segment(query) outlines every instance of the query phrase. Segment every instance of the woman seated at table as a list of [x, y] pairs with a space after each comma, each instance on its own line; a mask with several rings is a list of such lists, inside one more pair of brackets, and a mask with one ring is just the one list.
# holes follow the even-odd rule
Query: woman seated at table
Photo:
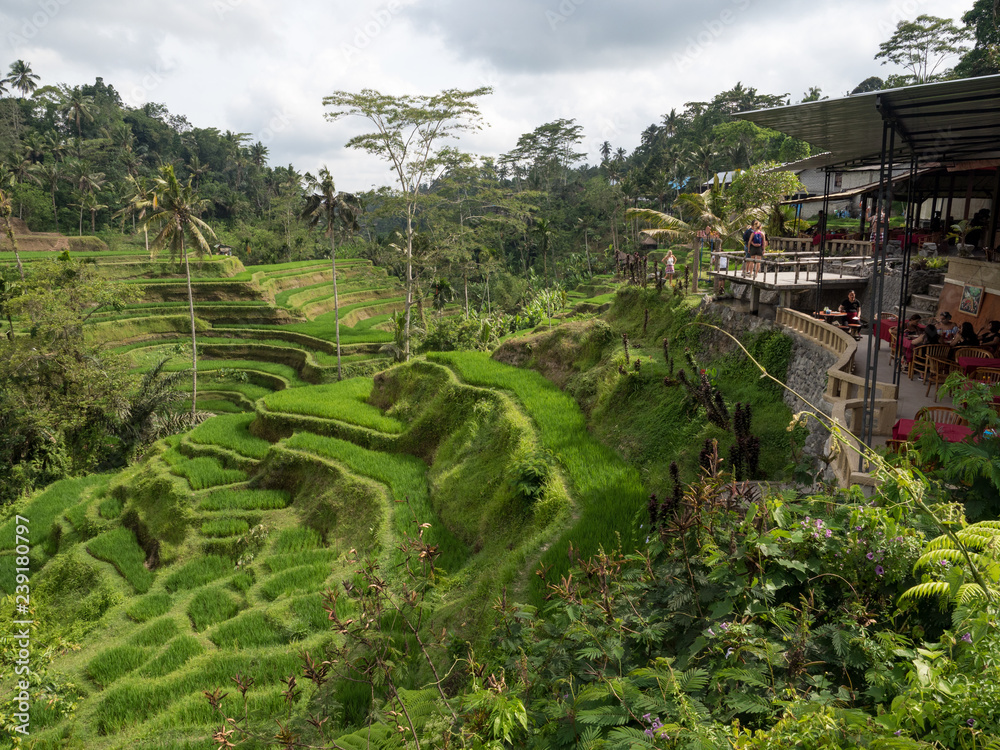
[[950, 342], [959, 332], [959, 326], [953, 322], [950, 312], [942, 311], [938, 318], [933, 321], [936, 325], [940, 336], [944, 342]]
[[981, 344], [973, 326], [970, 322], [963, 322], [961, 326], [959, 333], [950, 343], [953, 351], [960, 347], [977, 347]]
[[1000, 321], [993, 320], [988, 322], [988, 327], [984, 327], [980, 332], [980, 345], [992, 349], [995, 353], [1000, 345]]
[[919, 314], [914, 314], [909, 318], [907, 319], [902, 329], [903, 335], [911, 339], [917, 338], [922, 332], [920, 326], [920, 322], [921, 318]]
[[933, 323], [928, 323], [923, 331], [919, 336], [912, 340], [912, 346], [915, 347], [923, 345], [941, 343], [937, 328]]

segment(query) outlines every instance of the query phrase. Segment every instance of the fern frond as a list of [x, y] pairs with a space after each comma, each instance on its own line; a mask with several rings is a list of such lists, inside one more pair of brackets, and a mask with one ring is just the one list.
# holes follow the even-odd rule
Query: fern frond
[[916, 602], [920, 600], [939, 598], [947, 598], [950, 590], [948, 582], [936, 581], [922, 583], [910, 588], [900, 596], [899, 603], [902, 604], [908, 601]]
[[968, 583], [960, 586], [955, 598], [958, 603], [963, 605], [982, 600], [984, 601], [988, 599], [987, 593], [978, 584], [972, 583]]

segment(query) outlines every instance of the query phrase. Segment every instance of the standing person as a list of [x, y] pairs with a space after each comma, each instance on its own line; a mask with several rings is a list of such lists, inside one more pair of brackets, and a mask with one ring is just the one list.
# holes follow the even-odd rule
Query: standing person
[[667, 255], [662, 259], [665, 267], [665, 274], [667, 279], [672, 282], [674, 276], [675, 270], [676, 259], [671, 250], [668, 250]]
[[744, 246], [745, 256], [743, 268], [743, 276], [747, 276], [749, 273], [749, 239], [753, 232], [752, 223], [747, 225], [742, 234], [742, 239]]
[[768, 243], [768, 240], [759, 220], [754, 220], [752, 224], [752, 231], [749, 238], [748, 247], [753, 278], [756, 278], [758, 273], [762, 267], [762, 259]]

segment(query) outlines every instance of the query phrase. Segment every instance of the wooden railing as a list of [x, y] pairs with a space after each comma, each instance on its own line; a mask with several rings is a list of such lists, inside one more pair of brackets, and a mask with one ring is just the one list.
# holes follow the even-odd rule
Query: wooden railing
[[[861, 429], [861, 419], [865, 408], [864, 389], [865, 379], [853, 373], [858, 343], [848, 334], [839, 328], [800, 312], [785, 308], [778, 308], [776, 322], [836, 355], [837, 359], [827, 371], [827, 385], [824, 397], [832, 406], [832, 419], [842, 427], [846, 438], [837, 452], [833, 466], [839, 482], [844, 487], [858, 484], [872, 486], [875, 482], [871, 475], [859, 468], [864, 447], [855, 434]], [[873, 386], [875, 392], [873, 434], [882, 436], [889, 435], [896, 420], [898, 401], [898, 384], [876, 381]]]
[[[820, 263], [820, 259], [816, 251], [808, 252], [767, 252], [761, 259], [753, 261], [761, 263], [761, 268], [755, 278], [764, 283], [768, 281], [767, 275], [772, 274], [772, 282], [777, 285], [779, 271], [794, 271], [794, 283], [799, 283], [802, 276], [804, 281], [810, 281], [810, 273], [816, 279]], [[871, 259], [867, 256], [858, 255], [824, 259], [824, 277], [845, 278], [845, 271], [853, 270], [844, 266], [845, 261], [859, 261], [863, 263]], [[715, 251], [710, 253], [713, 268], [719, 268], [719, 258], [727, 258], [728, 271], [733, 271], [738, 263], [748, 263], [752, 260], [745, 257], [743, 253], [738, 251]], [[853, 278], [855, 274], [848, 273], [847, 276]]]
[[[843, 255], [858, 255], [870, 258], [872, 243], [868, 241], [847, 239], [827, 239], [825, 256], [829, 257]], [[799, 238], [787, 237], [772, 237], [768, 239], [769, 249], [784, 252], [810, 252], [815, 255], [819, 254], [820, 249], [818, 244], [814, 245], [812, 237]]]

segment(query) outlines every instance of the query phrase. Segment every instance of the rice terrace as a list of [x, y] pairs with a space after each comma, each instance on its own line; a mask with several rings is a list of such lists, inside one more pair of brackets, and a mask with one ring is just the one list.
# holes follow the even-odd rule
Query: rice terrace
[[[501, 85], [394, 96], [362, 86], [325, 93], [321, 105], [341, 160], [304, 172], [268, 163], [284, 147], [279, 126], [260, 136], [201, 126], [107, 83], [52, 84], [19, 58], [0, 86], [0, 748], [45, 749], [468, 748], [1000, 750], [1000, 322], [998, 227], [1000, 132], [984, 104], [1000, 96], [995, 4], [977, 0], [959, 21], [928, 15], [893, 19], [874, 58], [895, 66], [843, 96], [769, 94], [741, 84], [672, 109], [642, 132], [632, 152], [561, 116], [515, 138], [493, 157], [470, 153]], [[362, 41], [392, 40], [415, 7], [389, 3]], [[591, 23], [596, 7], [564, 3], [551, 26]], [[950, 140], [930, 143], [919, 128], [946, 114], [956, 124]], [[372, 163], [384, 171], [370, 190], [338, 188], [363, 178]], [[44, 22], [58, 28], [81, 11], [69, 4]], [[230, 2], [219, 19], [251, 12]]]

